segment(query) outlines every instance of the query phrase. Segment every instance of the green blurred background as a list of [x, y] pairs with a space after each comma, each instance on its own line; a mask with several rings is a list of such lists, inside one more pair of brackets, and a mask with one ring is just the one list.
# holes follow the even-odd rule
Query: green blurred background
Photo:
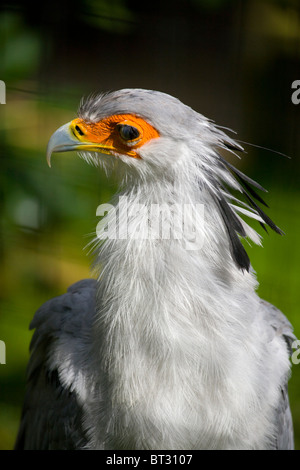
[[[138, 87], [156, 89], [172, 94], [218, 123], [236, 130], [241, 140], [281, 152], [292, 158], [284, 158], [276, 153], [248, 146], [247, 153], [237, 166], [270, 190], [267, 199], [270, 209], [266, 212], [287, 234], [283, 237], [264, 234], [264, 248], [249, 246], [248, 251], [260, 283], [259, 294], [282, 310], [294, 325], [296, 334], [300, 338], [300, 259], [299, 242], [300, 236], [299, 207], [300, 107], [291, 103], [292, 82], [300, 78], [300, 9], [298, 0], [171, 0], [144, 2], [133, 0], [83, 0], [40, 2], [14, 0], [0, 6], [0, 79], [6, 83], [6, 104], [0, 104], [0, 260], [0, 339], [6, 344], [6, 364], [0, 365], [0, 449], [11, 449], [16, 435], [24, 392], [26, 366], [31, 335], [27, 328], [35, 310], [47, 299], [63, 293], [71, 283], [88, 276], [91, 259], [84, 248], [91, 239], [97, 223], [96, 208], [101, 202], [108, 202], [116, 187], [114, 181], [108, 181], [100, 171], [88, 166], [73, 154], [54, 156], [51, 172], [46, 164], [45, 152], [48, 139], [56, 128], [75, 117], [80, 98], [94, 91], [104, 91], [126, 87]], [[300, 365], [293, 365], [290, 394], [295, 430], [296, 448], [300, 450]]]

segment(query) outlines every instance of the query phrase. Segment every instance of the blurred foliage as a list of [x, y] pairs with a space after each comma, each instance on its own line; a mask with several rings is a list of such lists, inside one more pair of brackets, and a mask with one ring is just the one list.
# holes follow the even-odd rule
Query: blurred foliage
[[[96, 207], [102, 202], [107, 202], [116, 189], [116, 183], [71, 154], [54, 156], [51, 172], [45, 163], [45, 152], [48, 139], [55, 129], [74, 117], [81, 96], [93, 92], [129, 86], [159, 89], [174, 95], [220, 124], [224, 124], [239, 131], [239, 138], [290, 155], [291, 160], [255, 147], [245, 146], [248, 152], [238, 166], [270, 190], [267, 200], [271, 207], [267, 212], [285, 232], [285, 237], [264, 234], [264, 248], [249, 246], [248, 251], [260, 282], [259, 295], [282, 309], [294, 325], [296, 334], [300, 337], [299, 303], [300, 256], [299, 252], [300, 222], [299, 154], [300, 146], [299, 119], [300, 108], [291, 104], [291, 83], [299, 77], [300, 9], [298, 0], [198, 0], [153, 2], [149, 3], [132, 0], [67, 0], [38, 5], [31, 0], [26, 3], [13, 0], [0, 6], [0, 79], [5, 81], [7, 88], [6, 105], [0, 105], [0, 286], [0, 339], [6, 342], [7, 365], [0, 365], [0, 449], [12, 448], [18, 426], [24, 391], [26, 365], [31, 334], [28, 326], [35, 310], [47, 299], [63, 293], [71, 283], [90, 275], [89, 268], [92, 259], [85, 247], [92, 238], [96, 225]], [[300, 450], [300, 366], [294, 366], [289, 390], [295, 426], [296, 446]]]
[[30, 74], [38, 67], [38, 63], [41, 52], [39, 37], [37, 33], [29, 30], [22, 20], [20, 16], [12, 12], [2, 12], [0, 16], [0, 44], [1, 64], [0, 68], [2, 76], [11, 77], [15, 80], [23, 79]]
[[134, 13], [127, 6], [125, 0], [116, 0], [112, 2], [111, 0], [103, 0], [100, 2], [96, 0], [86, 0], [88, 22], [92, 25], [113, 33], [124, 33], [129, 31], [135, 18]]

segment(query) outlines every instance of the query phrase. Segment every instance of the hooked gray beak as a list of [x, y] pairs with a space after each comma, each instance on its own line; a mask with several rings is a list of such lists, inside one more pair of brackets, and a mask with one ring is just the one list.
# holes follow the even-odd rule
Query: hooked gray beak
[[50, 139], [48, 143], [47, 150], [47, 162], [50, 168], [51, 166], [51, 159], [52, 153], [57, 152], [63, 152], [75, 150], [78, 150], [78, 147], [82, 147], [82, 142], [78, 141], [71, 129], [72, 121], [57, 129]]

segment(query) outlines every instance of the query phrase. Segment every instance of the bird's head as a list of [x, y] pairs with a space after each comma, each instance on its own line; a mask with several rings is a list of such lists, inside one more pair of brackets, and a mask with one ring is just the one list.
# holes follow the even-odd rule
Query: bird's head
[[81, 103], [77, 118], [61, 127], [54, 133], [49, 142], [47, 152], [47, 159], [50, 166], [51, 156], [53, 152], [79, 151], [81, 156], [86, 160], [97, 165], [114, 166], [117, 160], [127, 164], [144, 174], [158, 170], [164, 177], [166, 172], [170, 172], [180, 162], [191, 163], [194, 153], [199, 154], [199, 149], [203, 156], [202, 166], [205, 166], [205, 160], [209, 157], [212, 145], [224, 145], [225, 141], [230, 144], [234, 142], [207, 119], [172, 96], [157, 91], [138, 89], [124, 89], [118, 91], [91, 97]]
[[[232, 255], [239, 268], [249, 270], [249, 260], [238, 237], [248, 237], [258, 244], [260, 239], [257, 233], [240, 218], [239, 212], [268, 226], [279, 233], [283, 233], [262, 210], [255, 201], [266, 204], [252, 187], [265, 191], [262, 187], [225, 160], [219, 153], [219, 148], [235, 153], [244, 149], [227, 135], [222, 129], [206, 118], [170, 95], [156, 91], [139, 89], [124, 89], [91, 97], [81, 103], [77, 118], [59, 128], [52, 136], [49, 142], [47, 152], [47, 161], [50, 166], [52, 153], [77, 150], [84, 159], [94, 164], [114, 169], [118, 163], [136, 177], [140, 176], [144, 178], [150, 175], [151, 179], [162, 186], [168, 181], [180, 181], [182, 200], [189, 189], [193, 187], [193, 195], [203, 192], [207, 195], [212, 206], [219, 214], [229, 238]], [[232, 196], [230, 189], [237, 190], [245, 196], [246, 203]]]

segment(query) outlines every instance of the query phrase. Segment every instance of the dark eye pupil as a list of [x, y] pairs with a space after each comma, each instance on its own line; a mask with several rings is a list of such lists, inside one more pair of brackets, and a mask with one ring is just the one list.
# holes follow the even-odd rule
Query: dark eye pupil
[[79, 135], [83, 136], [84, 134], [84, 133], [78, 125], [76, 125], [75, 128]]
[[138, 138], [140, 134], [137, 128], [134, 127], [129, 125], [119, 125], [119, 132], [122, 138], [127, 141], [131, 141], [136, 139]]

